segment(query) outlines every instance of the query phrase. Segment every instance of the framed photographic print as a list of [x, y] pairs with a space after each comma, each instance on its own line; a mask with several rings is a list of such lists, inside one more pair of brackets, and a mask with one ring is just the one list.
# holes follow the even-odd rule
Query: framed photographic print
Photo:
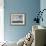
[[25, 15], [23, 14], [11, 14], [11, 24], [14, 25], [24, 25], [25, 23]]

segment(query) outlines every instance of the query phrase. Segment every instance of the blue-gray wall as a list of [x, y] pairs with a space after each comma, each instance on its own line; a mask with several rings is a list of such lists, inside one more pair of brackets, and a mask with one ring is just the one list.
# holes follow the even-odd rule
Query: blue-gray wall
[[[43, 16], [43, 21], [44, 22], [40, 21], [40, 25], [45, 26], [46, 28], [46, 10], [43, 12], [42, 18]], [[40, 10], [43, 11], [41, 10], [46, 9], [46, 4], [46, 0], [41, 0], [40, 3]]]
[[[36, 14], [37, 10], [38, 12], [40, 8], [40, 0], [4, 0], [4, 36], [5, 40], [10, 41], [17, 41], [21, 38], [25, 36], [30, 30], [31, 32], [32, 26], [34, 23], [33, 21], [34, 17], [38, 16]], [[16, 12], [23, 13], [24, 13], [26, 17], [26, 24], [23, 26], [14, 26], [10, 25], [10, 17], [11, 13], [18, 13]]]

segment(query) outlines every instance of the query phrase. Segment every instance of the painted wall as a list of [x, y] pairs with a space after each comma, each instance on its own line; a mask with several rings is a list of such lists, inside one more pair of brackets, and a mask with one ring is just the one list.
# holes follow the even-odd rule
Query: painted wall
[[3, 0], [0, 0], [0, 42], [4, 41], [4, 9], [3, 6], [4, 8], [4, 4]]
[[[38, 16], [36, 15], [36, 11], [37, 13], [40, 9], [40, 0], [4, 0], [4, 39], [8, 41], [17, 41], [21, 38], [25, 36], [30, 30], [31, 32], [32, 26], [32, 25], [36, 23], [33, 22], [34, 17]], [[10, 25], [10, 17], [11, 13], [24, 13], [26, 17], [26, 24], [23, 26], [14, 26]]]
[[[41, 20], [40, 25], [41, 25], [46, 27], [46, 11], [44, 11], [42, 16], [43, 18], [43, 23]], [[40, 7], [41, 11], [44, 9], [46, 9], [46, 0], [41, 0], [40, 3]]]

